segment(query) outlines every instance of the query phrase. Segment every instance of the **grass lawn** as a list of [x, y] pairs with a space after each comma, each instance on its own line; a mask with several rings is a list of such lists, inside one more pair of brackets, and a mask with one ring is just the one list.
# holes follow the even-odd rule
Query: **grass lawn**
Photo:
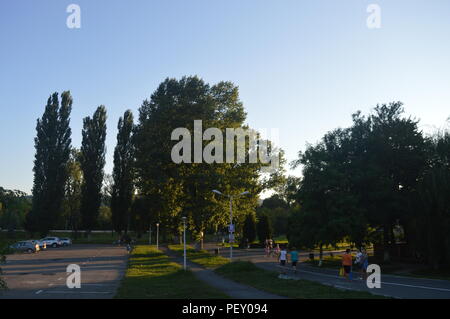
[[424, 278], [437, 279], [446, 280], [450, 280], [450, 269], [444, 269], [440, 270], [428, 269], [424, 268], [419, 270], [413, 271], [409, 274], [407, 275], [410, 276]]
[[344, 291], [312, 281], [302, 280], [291, 280], [279, 279], [277, 272], [270, 271], [259, 268], [250, 262], [239, 261], [226, 264], [216, 269], [215, 272], [220, 275], [227, 278], [271, 293], [292, 298], [321, 299], [367, 298], [383, 298], [385, 297], [373, 295], [367, 292], [353, 291]]
[[[200, 265], [206, 268], [216, 268], [229, 262], [229, 259], [220, 256], [216, 256], [211, 254], [205, 250], [196, 251], [192, 246], [187, 246], [186, 249], [187, 254], [187, 258], [191, 261]], [[180, 255], [182, 255], [184, 249], [183, 245], [168, 245], [169, 249], [175, 252]]]
[[184, 271], [180, 265], [171, 261], [169, 257], [165, 255], [152, 246], [136, 246], [130, 257], [127, 271], [122, 281], [115, 298], [124, 298], [147, 299], [151, 298], [158, 299], [189, 299], [212, 298], [216, 299], [221, 298], [228, 298], [225, 294], [207, 285], [195, 277], [193, 273], [189, 271]]

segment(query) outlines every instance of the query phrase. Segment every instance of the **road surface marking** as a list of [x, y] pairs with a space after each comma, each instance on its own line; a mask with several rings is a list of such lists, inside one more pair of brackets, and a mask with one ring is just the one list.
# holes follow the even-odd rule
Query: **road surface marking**
[[39, 294], [43, 292], [43, 290], [40, 290], [35, 293], [35, 294]]
[[[420, 286], [414, 285], [403, 284], [388, 282], [381, 281], [381, 284], [390, 285], [402, 286], [414, 288], [423, 289], [433, 290], [450, 292], [450, 289], [440, 288], [424, 286]], [[328, 277], [336, 278], [337, 276], [334, 275], [330, 275], [316, 272], [312, 272], [303, 270], [299, 270], [299, 271], [315, 275], [323, 276]]]
[[381, 282], [381, 284], [395, 285], [400, 286], [410, 287], [414, 288], [425, 289], [433, 290], [444, 291], [450, 292], [450, 289], [440, 288], [430, 287], [424, 286], [420, 286], [404, 284], [395, 283], [385, 282]]

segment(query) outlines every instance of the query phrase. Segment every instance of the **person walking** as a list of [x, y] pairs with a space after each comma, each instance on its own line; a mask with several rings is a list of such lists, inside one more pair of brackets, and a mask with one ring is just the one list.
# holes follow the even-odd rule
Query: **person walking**
[[342, 265], [344, 269], [344, 277], [348, 280], [350, 280], [350, 276], [352, 264], [352, 258], [351, 251], [350, 249], [346, 249], [346, 252], [343, 254], [342, 259]]
[[286, 247], [283, 247], [280, 252], [279, 259], [278, 257], [280, 264], [280, 265], [284, 267], [286, 265], [287, 259], [287, 252], [285, 248]]
[[362, 248], [361, 253], [361, 262], [360, 260], [362, 275], [362, 279], [365, 280], [367, 279], [368, 258], [368, 255], [366, 250], [364, 249], [366, 248]]
[[297, 271], [298, 254], [298, 253], [295, 247], [292, 247], [290, 254], [292, 266], [295, 272]]
[[280, 248], [279, 244], [276, 244], [275, 251], [274, 251], [275, 253], [275, 257], [278, 258], [280, 254], [281, 249]]
[[362, 256], [363, 256], [362, 252], [362, 248], [360, 248], [357, 253], [355, 257], [355, 262], [354, 260], [355, 267], [358, 271], [360, 275], [360, 279], [362, 279], [363, 274], [362, 273]]

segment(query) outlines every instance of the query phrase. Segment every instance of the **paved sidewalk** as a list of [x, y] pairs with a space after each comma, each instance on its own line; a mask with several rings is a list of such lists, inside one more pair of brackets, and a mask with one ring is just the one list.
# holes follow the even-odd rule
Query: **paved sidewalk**
[[[240, 284], [218, 275], [212, 270], [204, 268], [187, 260], [187, 266], [190, 271], [192, 271], [197, 278], [220, 290], [232, 298], [239, 299], [287, 299], [287, 298], [259, 290], [252, 287]], [[178, 255], [171, 251], [166, 247], [160, 247], [161, 250], [167, 255], [175, 260], [179, 264], [183, 265], [183, 257]]]

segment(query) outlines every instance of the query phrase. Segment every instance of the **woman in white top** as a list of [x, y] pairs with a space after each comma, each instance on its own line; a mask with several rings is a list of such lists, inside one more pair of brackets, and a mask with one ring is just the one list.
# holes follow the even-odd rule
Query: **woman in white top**
[[287, 252], [285, 248], [283, 247], [280, 253], [279, 258], [279, 259], [281, 266], [285, 266], [287, 261]]

